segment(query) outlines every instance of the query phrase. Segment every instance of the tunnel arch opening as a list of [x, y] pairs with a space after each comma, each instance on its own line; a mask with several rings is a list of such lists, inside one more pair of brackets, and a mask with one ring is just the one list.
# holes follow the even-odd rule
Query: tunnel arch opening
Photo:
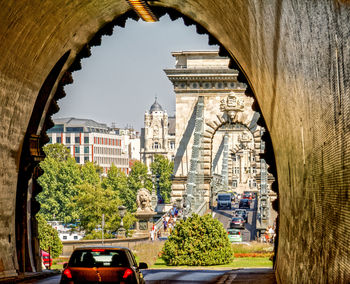
[[[64, 86], [73, 82], [72, 77], [72, 72], [82, 69], [81, 59], [91, 56], [90, 47], [101, 45], [103, 35], [112, 35], [114, 26], [124, 27], [127, 19], [139, 20], [137, 14], [131, 10], [107, 23], [98, 31], [93, 35], [89, 41], [83, 46], [70, 65], [66, 66], [70, 53], [69, 51], [58, 61], [48, 76], [49, 84], [45, 81], [38, 95], [37, 106], [34, 107], [33, 111], [27, 131], [21, 155], [21, 161], [29, 161], [33, 154], [28, 151], [31, 135], [34, 134], [38, 135], [36, 142], [38, 152], [38, 156], [42, 156], [42, 148], [48, 141], [48, 137], [46, 131], [54, 125], [51, 116], [59, 110], [57, 101], [65, 96]], [[238, 80], [248, 85], [245, 92], [246, 96], [255, 98], [252, 86], [244, 71], [235, 58], [227, 51], [223, 45], [202, 26], [175, 9], [156, 6], [151, 6], [153, 13], [160, 17], [166, 14], [173, 20], [182, 18], [186, 26], [195, 25], [198, 34], [207, 34], [209, 38], [208, 45], [219, 45], [219, 55], [230, 57], [230, 63], [228, 67], [239, 70]], [[21, 195], [17, 194], [16, 209], [16, 216], [28, 216], [28, 212], [25, 205], [26, 198], [22, 198], [28, 193], [23, 194], [23, 189], [28, 188], [31, 178], [40, 175], [39, 171], [35, 163], [31, 162], [28, 166], [21, 163], [18, 177], [21, 177], [21, 181], [18, 181], [17, 192], [21, 192]], [[18, 242], [16, 246], [20, 272], [40, 270], [39, 260], [36, 254], [38, 248], [38, 244], [34, 245], [35, 249], [27, 244]], [[269, 166], [268, 170], [275, 178], [272, 189], [278, 193], [277, 178], [277, 174], [271, 138], [267, 130], [264, 135], [267, 151], [263, 155]], [[28, 228], [25, 225], [22, 229], [24, 218], [16, 220], [16, 238], [19, 241]], [[33, 207], [35, 209], [30, 212], [33, 223], [34, 216], [39, 210], [39, 205], [34, 202]], [[35, 189], [30, 198], [35, 201], [35, 196], [41, 191], [36, 184]], [[267, 129], [265, 122], [261, 114], [257, 124]], [[258, 103], [254, 98], [253, 110], [261, 113]], [[279, 210], [278, 205], [278, 200], [275, 203], [275, 210]], [[43, 106], [45, 105], [48, 106], [45, 112]], [[37, 237], [32, 231], [32, 237]], [[49, 95], [54, 93], [53, 98]], [[275, 248], [277, 252], [277, 241]], [[33, 227], [35, 230], [35, 223]]]

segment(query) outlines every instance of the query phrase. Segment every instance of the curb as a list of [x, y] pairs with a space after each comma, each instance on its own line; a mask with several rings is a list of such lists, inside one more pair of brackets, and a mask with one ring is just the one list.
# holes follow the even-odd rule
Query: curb
[[20, 283], [20, 282], [32, 279], [41, 279], [56, 275], [61, 273], [61, 271], [59, 270], [47, 270], [49, 271], [37, 272], [29, 272], [22, 274], [19, 275], [15, 277], [5, 278], [0, 279], [0, 283], [6, 283], [10, 284], [15, 283]]

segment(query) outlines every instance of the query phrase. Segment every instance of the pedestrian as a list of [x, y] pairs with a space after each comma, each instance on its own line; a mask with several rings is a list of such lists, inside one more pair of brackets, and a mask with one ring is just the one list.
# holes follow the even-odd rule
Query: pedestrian
[[265, 242], [269, 243], [269, 235], [267, 230], [265, 233]]
[[163, 228], [165, 233], [167, 230], [167, 225], [168, 223], [165, 217], [163, 220]]
[[177, 217], [178, 215], [178, 210], [176, 206], [174, 209], [174, 216]]
[[150, 236], [152, 243], [154, 241], [155, 231], [152, 229], [150, 232]]

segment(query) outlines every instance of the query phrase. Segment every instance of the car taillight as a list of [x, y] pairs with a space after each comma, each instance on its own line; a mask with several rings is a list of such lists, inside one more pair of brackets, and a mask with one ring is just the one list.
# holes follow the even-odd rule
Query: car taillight
[[72, 275], [70, 269], [66, 268], [63, 272], [63, 273], [68, 279], [72, 279]]
[[125, 279], [134, 273], [133, 272], [132, 270], [128, 268], [129, 269], [126, 269], [123, 275], [123, 279]]
[[240, 233], [242, 232], [238, 232], [238, 235], [242, 234]]

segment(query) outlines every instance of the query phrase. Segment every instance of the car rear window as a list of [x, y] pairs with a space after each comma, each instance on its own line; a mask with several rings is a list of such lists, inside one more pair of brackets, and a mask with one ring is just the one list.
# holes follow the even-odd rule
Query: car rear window
[[241, 221], [243, 219], [241, 218], [232, 218], [232, 221]]
[[220, 196], [219, 194], [218, 199], [219, 200], [223, 200], [223, 201], [227, 200], [231, 200], [231, 197], [227, 195], [224, 195]]
[[228, 231], [228, 234], [231, 235], [240, 235], [240, 232], [238, 231]]
[[78, 250], [73, 253], [70, 259], [69, 264], [70, 267], [130, 267], [129, 262], [125, 251], [121, 250], [96, 249], [91, 249], [89, 250]]

